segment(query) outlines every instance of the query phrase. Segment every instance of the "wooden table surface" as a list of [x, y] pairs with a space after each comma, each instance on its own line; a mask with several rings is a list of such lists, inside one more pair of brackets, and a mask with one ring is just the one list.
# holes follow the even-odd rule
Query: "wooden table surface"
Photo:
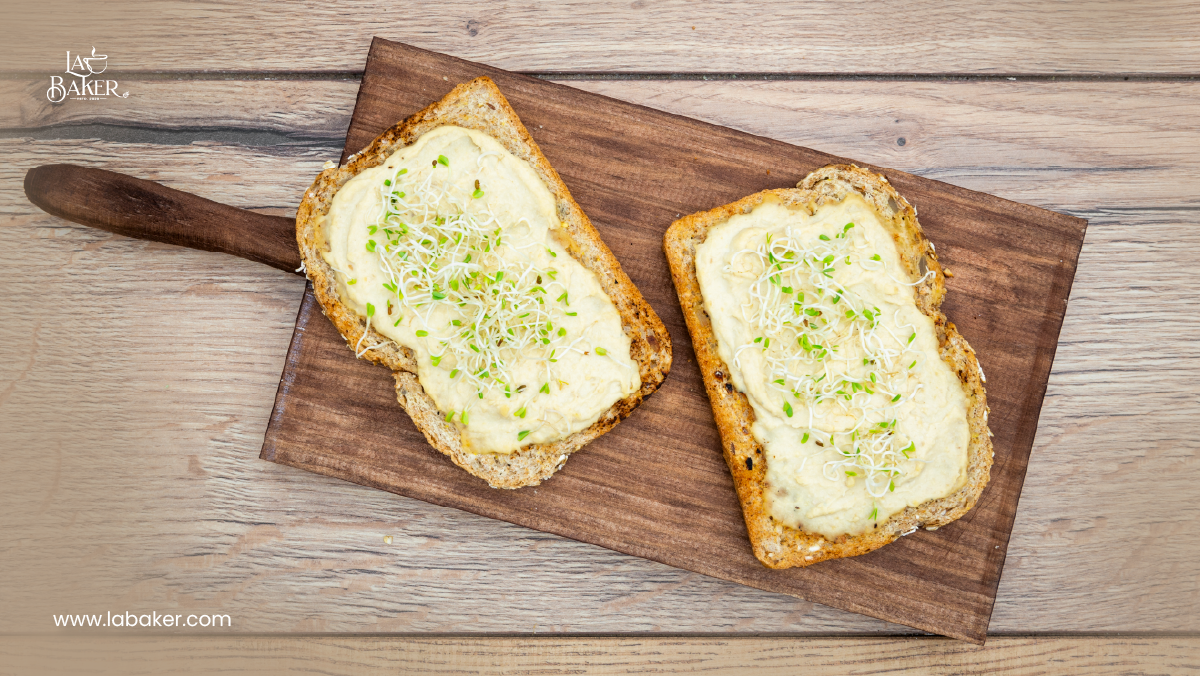
[[[968, 671], [987, 659], [1016, 673], [1080, 669], [1095, 673], [1173, 673], [1200, 668], [1200, 541], [1190, 534], [1200, 516], [1195, 490], [1200, 454], [1200, 116], [1200, 5], [1194, 2], [1100, 3], [821, 3], [785, 9], [760, 1], [709, 6], [688, 2], [480, 4], [459, 2], [332, 4], [142, 2], [62, 8], [50, 1], [8, 10], [11, 37], [0, 51], [0, 246], [8, 256], [0, 292], [0, 502], [5, 524], [0, 530], [0, 655], [94, 661], [94, 656], [185, 651], [207, 669], [241, 658], [286, 655], [317, 671], [340, 674], [368, 663], [435, 662], [445, 669], [731, 670], [748, 663], [771, 669]], [[29, 167], [66, 161], [130, 173], [235, 206], [289, 216], [324, 161], [338, 159], [372, 35], [561, 81], [575, 87], [1086, 218], [1089, 224], [985, 648], [977, 648], [835, 609], [726, 583], [611, 551], [257, 460], [304, 283], [300, 278], [239, 259], [112, 236], [46, 215], [24, 199], [21, 182]], [[100, 631], [76, 632], [68, 650], [48, 615], [111, 611], [229, 613], [237, 636], [187, 633], [111, 640]], [[64, 71], [65, 51], [86, 52], [94, 45], [129, 98], [49, 104], [49, 77]], [[400, 634], [404, 636], [293, 638], [313, 633]]]

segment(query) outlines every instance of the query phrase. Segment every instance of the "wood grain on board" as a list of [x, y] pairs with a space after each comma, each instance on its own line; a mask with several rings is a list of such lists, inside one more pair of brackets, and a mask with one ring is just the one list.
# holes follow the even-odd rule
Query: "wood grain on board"
[[346, 637], [322, 636], [90, 636], [74, 633], [69, 637], [0, 637], [0, 660], [41, 674], [76, 673], [129, 676], [230, 672], [264, 674], [314, 673], [328, 676], [402, 667], [405, 674], [525, 674], [568, 673], [623, 674], [632, 672], [729, 674], [838, 676], [849, 673], [954, 675], [1002, 673], [1013, 676], [1086, 673], [1092, 676], [1127, 676], [1131, 674], [1177, 674], [1195, 671], [1200, 660], [1200, 639], [1193, 637], [993, 637], [984, 648], [942, 638], [852, 637], [789, 638], [749, 637], [438, 637], [388, 636]]
[[[10, 270], [0, 298], [0, 444], [7, 459], [0, 489], [11, 545], [0, 554], [10, 584], [0, 587], [0, 632], [28, 631], [44, 626], [52, 609], [189, 608], [233, 613], [239, 631], [570, 632], [906, 633], [905, 627], [711, 578], [524, 528], [257, 460], [304, 281], [241, 259], [134, 240], [75, 225], [44, 213], [26, 201], [20, 182], [29, 167], [67, 161], [130, 173], [221, 202], [287, 216], [325, 160], [338, 158], [358, 82], [315, 80], [140, 81], [122, 104], [46, 106], [37, 82], [0, 81], [0, 123], [12, 138], [0, 139], [0, 231]], [[571, 86], [1083, 216], [1090, 222], [988, 633], [1037, 632], [1195, 631], [1200, 626], [1199, 541], [1168, 535], [1200, 513], [1191, 493], [1200, 435], [1200, 402], [1191, 393], [1200, 366], [1200, 316], [1190, 290], [1200, 284], [1200, 214], [1193, 202], [1200, 189], [1198, 83], [1108, 82], [768, 82], [590, 81]], [[77, 377], [81, 344], [90, 354], [86, 379]], [[53, 326], [73, 324], [72, 340], [56, 340]], [[48, 127], [99, 122], [122, 126], [107, 128]], [[293, 130], [295, 138], [256, 135]]]
[[693, 2], [688, 0], [577, 0], [549, 3], [483, 3], [461, 0], [428, 3], [362, 2], [349, 6], [309, 1], [300, 6], [260, 0], [230, 6], [217, 0], [183, 3], [166, 0], [124, 0], [118, 4], [67, 0], [49, 0], [10, 7], [5, 15], [8, 39], [0, 48], [4, 70], [57, 73], [65, 69], [66, 51], [107, 53], [113, 71], [362, 71], [362, 55], [376, 35], [512, 70], [574, 72], [913, 73], [1023, 74], [1130, 73], [1193, 74], [1200, 70], [1200, 14], [1190, 0], [1143, 0], [1134, 7], [1122, 2], [1056, 3], [1010, 0], [982, 4], [962, 1], [916, 0], [910, 2], [784, 3], [755, 0]]
[[[803, 569], [770, 572], [753, 558], [694, 362], [678, 359], [668, 383], [625, 422], [567, 462], [566, 468], [540, 487], [509, 492], [492, 490], [433, 451], [394, 401], [388, 371], [351, 359], [344, 342], [306, 293], [262, 453], [262, 458], [554, 533], [762, 589], [781, 592], [931, 631], [981, 642], [986, 631], [1086, 222], [891, 170], [888, 178], [915, 206], [943, 261], [963, 279], [942, 307], [974, 347], [990, 379], [988, 394], [996, 455], [991, 482], [974, 511], [937, 533], [919, 532], [871, 554]], [[677, 215], [722, 204], [765, 188], [788, 186], [834, 157], [378, 39], [373, 44], [343, 156], [362, 148], [387, 127], [444, 95], [453, 85], [486, 73], [494, 79], [639, 288], [670, 329], [677, 355], [691, 349], [661, 252], [661, 234]]]

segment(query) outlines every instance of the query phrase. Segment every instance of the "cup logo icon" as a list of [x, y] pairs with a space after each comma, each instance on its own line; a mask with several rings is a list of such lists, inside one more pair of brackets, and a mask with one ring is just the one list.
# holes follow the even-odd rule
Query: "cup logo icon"
[[128, 92], [121, 94], [116, 93], [118, 82], [114, 80], [99, 80], [94, 78], [107, 70], [108, 58], [107, 54], [97, 54], [93, 45], [90, 56], [76, 54], [73, 60], [70, 50], [67, 54], [67, 68], [65, 73], [76, 78], [67, 84], [62, 76], [52, 76], [46, 99], [53, 103], [61, 103], [69, 97], [80, 99], [103, 99], [111, 96], [128, 97]]

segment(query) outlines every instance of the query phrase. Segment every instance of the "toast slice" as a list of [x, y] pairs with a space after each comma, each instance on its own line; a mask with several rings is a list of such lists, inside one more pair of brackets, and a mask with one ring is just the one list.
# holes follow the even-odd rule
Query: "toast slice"
[[[795, 189], [768, 190], [711, 210], [690, 215], [674, 222], [665, 235], [664, 248], [720, 434], [723, 453], [734, 479], [754, 553], [769, 568], [802, 567], [825, 560], [860, 555], [883, 546], [922, 527], [932, 530], [960, 518], [974, 506], [989, 479], [993, 453], [988, 426], [983, 374], [972, 349], [939, 309], [945, 294], [944, 276], [931, 243], [925, 238], [912, 207], [882, 175], [851, 165], [828, 165], [809, 174]], [[957, 376], [967, 400], [967, 420], [970, 436], [967, 449], [967, 475], [965, 485], [948, 496], [903, 509], [860, 535], [842, 535], [833, 539], [777, 522], [767, 511], [765, 498], [767, 463], [763, 447], [749, 431], [756, 416], [746, 395], [736, 390], [728, 367], [719, 354], [717, 339], [704, 304], [695, 266], [697, 246], [704, 242], [710, 230], [733, 215], [748, 213], [770, 196], [811, 213], [820, 205], [837, 203], [856, 192], [866, 200], [896, 241], [902, 263], [913, 280], [934, 271], [915, 288], [917, 308], [933, 320], [941, 357]]]
[[[397, 399], [432, 446], [448, 456], [452, 462], [496, 488], [515, 488], [539, 484], [561, 468], [572, 453], [611, 429], [659, 387], [669, 372], [672, 357], [670, 337], [659, 318], [635, 287], [492, 80], [484, 76], [457, 86], [445, 97], [384, 132], [365, 149], [349, 157], [345, 166], [325, 169], [306, 192], [297, 212], [297, 238], [307, 274], [321, 307], [350, 346], [372, 346], [362, 356], [393, 370]], [[366, 319], [342, 302], [336, 289], [334, 272], [319, 251], [329, 247], [320, 227], [337, 191], [359, 171], [382, 164], [392, 153], [415, 142], [423, 134], [444, 124], [482, 131], [531, 166], [555, 197], [558, 215], [571, 239], [566, 246], [570, 255], [595, 274], [621, 316], [624, 330], [631, 340], [631, 357], [639, 366], [641, 388], [616, 402], [591, 426], [551, 443], [531, 444], [509, 454], [472, 453], [465, 450], [456, 427], [447, 422], [419, 381], [413, 352], [367, 327]]]

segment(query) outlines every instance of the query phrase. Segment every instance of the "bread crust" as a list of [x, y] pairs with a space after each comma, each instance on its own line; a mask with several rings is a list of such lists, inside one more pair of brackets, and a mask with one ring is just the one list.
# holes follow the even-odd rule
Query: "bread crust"
[[[721, 437], [723, 453], [733, 477], [755, 556], [768, 568], [802, 567], [826, 560], [866, 554], [924, 526], [932, 530], [960, 518], [974, 506], [989, 479], [993, 457], [982, 372], [972, 349], [939, 309], [945, 294], [944, 275], [932, 244], [925, 237], [911, 205], [881, 175], [852, 165], [828, 165], [809, 174], [795, 189], [766, 190], [727, 205], [681, 218], [673, 223], [664, 237], [664, 248]], [[844, 535], [831, 539], [777, 522], [768, 514], [764, 498], [766, 459], [763, 448], [749, 431], [755, 415], [747, 397], [735, 389], [728, 367], [719, 355], [716, 337], [704, 305], [695, 265], [696, 248], [712, 228], [735, 214], [748, 213], [770, 195], [811, 214], [821, 204], [841, 202], [851, 191], [859, 194], [875, 209], [896, 242], [904, 268], [914, 279], [933, 269], [934, 273], [915, 288], [917, 307], [934, 321], [941, 357], [957, 375], [967, 399], [969, 431], [967, 480], [962, 488], [948, 496], [903, 509], [859, 536]]]
[[[371, 346], [361, 357], [388, 367], [395, 375], [397, 400], [432, 446], [448, 456], [457, 465], [499, 489], [537, 485], [560, 469], [571, 454], [614, 427], [660, 386], [669, 371], [672, 357], [670, 336], [659, 318], [635, 287], [492, 80], [482, 77], [459, 85], [440, 100], [384, 132], [365, 149], [349, 157], [345, 166], [323, 170], [306, 192], [297, 212], [297, 239], [308, 276], [321, 307], [350, 346]], [[487, 133], [517, 157], [528, 162], [554, 195], [559, 219], [566, 224], [563, 244], [572, 257], [594, 273], [622, 317], [624, 331], [631, 339], [631, 358], [640, 365], [641, 389], [618, 401], [591, 426], [555, 442], [528, 445], [510, 454], [472, 453], [464, 451], [457, 427], [447, 421], [417, 379], [417, 365], [412, 351], [366, 327], [366, 320], [342, 302], [336, 290], [334, 272], [319, 253], [327, 245], [321, 226], [337, 191], [362, 170], [382, 164], [392, 153], [415, 142], [423, 134], [442, 125], [454, 125]]]

